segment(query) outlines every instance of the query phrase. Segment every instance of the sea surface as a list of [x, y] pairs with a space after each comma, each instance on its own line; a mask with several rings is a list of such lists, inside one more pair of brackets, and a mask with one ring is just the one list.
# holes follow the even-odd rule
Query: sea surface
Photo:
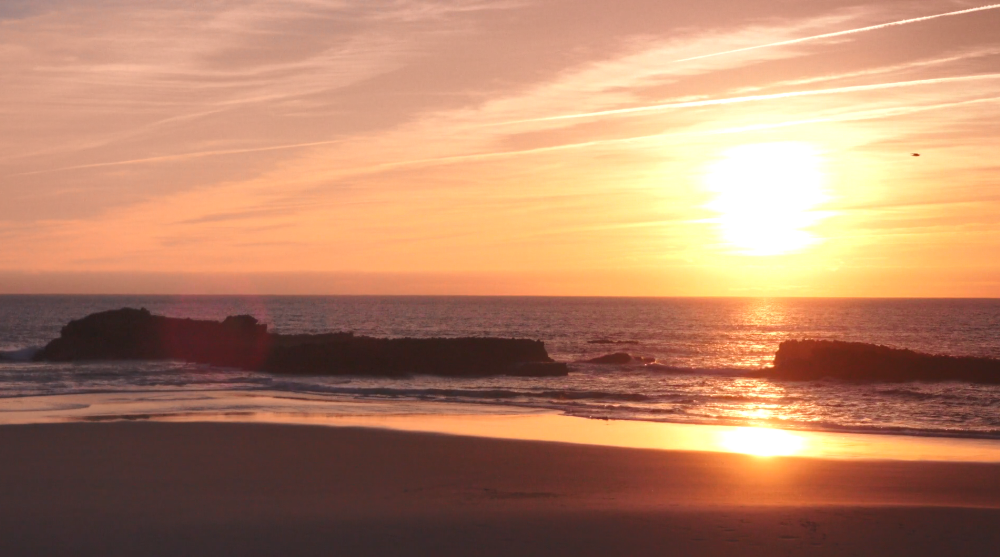
[[[746, 372], [769, 365], [781, 340], [805, 338], [860, 341], [941, 354], [1000, 357], [1000, 300], [944, 299], [731, 299], [483, 297], [35, 296], [0, 296], [0, 398], [93, 393], [188, 393], [201, 390], [274, 391], [340, 400], [462, 403], [491, 412], [500, 406], [554, 409], [570, 415], [602, 419], [774, 427], [787, 429], [961, 437], [1000, 438], [1000, 386], [957, 382], [853, 384], [829, 380], [805, 382], [777, 381], [744, 376]], [[166, 316], [217, 319], [236, 314], [251, 314], [279, 333], [313, 333], [337, 331], [384, 337], [445, 337], [490, 336], [541, 339], [554, 359], [570, 363], [570, 376], [554, 378], [497, 377], [462, 379], [415, 375], [407, 378], [337, 377], [274, 375], [175, 362], [31, 363], [32, 352], [57, 336], [64, 323], [96, 311], [140, 306]], [[655, 360], [647, 364], [597, 365], [581, 361], [612, 352], [624, 352]]]

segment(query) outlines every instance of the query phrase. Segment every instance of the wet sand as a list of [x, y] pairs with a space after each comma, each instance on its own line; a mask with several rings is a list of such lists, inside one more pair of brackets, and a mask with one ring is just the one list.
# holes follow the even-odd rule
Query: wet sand
[[371, 429], [255, 424], [116, 422], [0, 426], [0, 555], [878, 555], [994, 555], [1000, 542], [1000, 464], [763, 458], [719, 453], [648, 450], [451, 436]]

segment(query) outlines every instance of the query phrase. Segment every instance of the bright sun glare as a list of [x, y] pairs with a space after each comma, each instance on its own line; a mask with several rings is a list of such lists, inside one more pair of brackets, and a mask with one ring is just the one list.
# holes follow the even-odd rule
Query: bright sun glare
[[721, 159], [712, 164], [706, 178], [708, 188], [716, 197], [706, 206], [719, 214], [718, 221], [722, 238], [742, 254], [760, 256], [784, 254], [801, 250], [817, 242], [817, 238], [807, 230], [824, 216], [814, 209], [826, 200], [819, 155], [814, 147], [805, 143], [782, 142], [746, 145], [727, 150]]
[[802, 451], [805, 442], [802, 437], [786, 431], [762, 428], [736, 428], [721, 434], [720, 444], [727, 451], [759, 456], [786, 456], [796, 454]]

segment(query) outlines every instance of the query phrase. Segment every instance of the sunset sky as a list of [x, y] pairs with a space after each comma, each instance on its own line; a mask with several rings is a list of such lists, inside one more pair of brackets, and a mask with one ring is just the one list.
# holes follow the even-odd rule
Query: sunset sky
[[1000, 296], [1000, 4], [970, 1], [616, 0], [271, 0], [249, 1], [2, 0], [0, 18], [0, 292], [631, 295], [932, 296]]

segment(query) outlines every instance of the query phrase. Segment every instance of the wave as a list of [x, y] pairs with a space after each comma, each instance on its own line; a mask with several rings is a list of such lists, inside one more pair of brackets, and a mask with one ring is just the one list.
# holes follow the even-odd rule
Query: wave
[[739, 376], [743, 376], [758, 371], [755, 369], [749, 370], [745, 368], [729, 367], [696, 367], [674, 366], [658, 363], [648, 363], [641, 366], [642, 370], [658, 373], [683, 375], [681, 374], [700, 375]]
[[763, 397], [750, 394], [671, 392], [654, 395], [631, 392], [570, 389], [525, 390], [511, 389], [406, 388], [382, 387], [355, 387], [279, 381], [270, 383], [263, 388], [292, 392], [370, 397], [432, 399], [465, 399], [473, 401], [516, 401], [527, 402], [540, 401], [564, 404], [575, 402], [584, 403], [588, 401], [601, 402], [647, 403], [633, 409], [645, 412], [652, 411], [650, 404], [674, 404], [697, 405], [714, 402], [731, 403], [752, 403], [785, 404], [800, 401], [801, 396], [787, 395], [776, 397]]
[[[571, 362], [570, 372], [577, 372], [584, 371], [591, 372], [605, 370], [615, 373], [628, 372], [647, 372], [659, 374], [690, 375], [741, 376], [755, 376], [760, 373], [760, 368], [737, 367], [733, 366], [708, 367], [675, 365], [665, 364], [651, 357], [643, 356], [636, 356], [625, 353], [615, 353], [585, 360]], [[614, 361], [611, 357], [615, 357]]]
[[630, 393], [576, 390], [559, 390], [525, 391], [509, 389], [468, 389], [422, 388], [360, 387], [346, 387], [286, 382], [275, 382], [267, 388], [300, 392], [311, 392], [325, 394], [334, 394], [398, 398], [419, 398], [424, 399], [441, 397], [486, 400], [541, 399], [560, 401], [583, 400], [594, 400], [628, 402], [643, 402], [653, 400], [653, 397], [636, 393]]
[[918, 401], [933, 400], [961, 400], [965, 402], [969, 402], [969, 397], [955, 394], [940, 392], [925, 392], [907, 389], [881, 389], [876, 391], [877, 395], [894, 397]]
[[976, 439], [995, 440], [1000, 439], [1000, 427], [991, 427], [987, 429], [966, 429], [942, 427], [916, 427], [912, 426], [843, 424], [829, 421], [818, 421], [798, 422], [783, 420], [738, 419], [730, 416], [708, 415], [687, 412], [684, 408], [651, 409], [631, 414], [613, 409], [590, 407], [562, 408], [565, 415], [592, 419], [632, 421], [744, 427], [761, 427], [781, 429], [785, 430], [880, 435], [895, 435], [919, 437]]
[[636, 340], [615, 340], [604, 338], [599, 339], [595, 339], [586, 341], [586, 344], [605, 345], [636, 345], [641, 343]]
[[41, 345], [36, 347], [28, 347], [17, 349], [4, 351], [0, 351], [0, 361], [17, 362], [27, 362], [32, 360], [36, 353], [42, 349]]
[[[807, 415], [794, 419], [770, 419], [735, 415], [727, 410], [733, 404], [773, 403], [781, 405], [810, 400], [790, 393], [775, 400], [731, 393], [662, 393], [654, 395], [593, 389], [540, 389], [536, 390], [509, 388], [419, 388], [407, 386], [352, 386], [348, 381], [338, 384], [313, 383], [307, 380], [279, 380], [250, 384], [242, 381], [240, 385], [210, 384], [213, 389], [236, 390], [246, 392], [280, 392], [290, 397], [302, 395], [327, 396], [332, 400], [370, 400], [426, 401], [437, 403], [519, 407], [551, 410], [572, 416], [597, 419], [756, 427], [774, 427], [790, 430], [877, 434], [994, 439], [1000, 438], [1000, 420], [991, 418], [989, 407], [986, 414], [961, 425], [954, 423], [891, 423], [859, 423], [865, 414], [818, 416], [813, 419]], [[177, 384], [146, 385], [144, 389], [130, 392], [191, 393], [192, 385]], [[65, 385], [68, 389], [60, 388], [61, 394], [106, 393], [122, 393], [122, 389], [82, 388], [78, 385]], [[909, 397], [909, 393], [898, 392], [887, 395]], [[242, 403], [231, 410], [246, 410]], [[912, 400], [909, 404], [925, 404], [921, 401]], [[995, 399], [986, 403], [995, 405]]]
[[[370, 397], [424, 400], [447, 403], [498, 404], [555, 410], [571, 416], [605, 420], [620, 420], [736, 426], [746, 427], [761, 426], [804, 431], [829, 431], [833, 432], [993, 439], [1000, 438], [1000, 424], [990, 424], [984, 429], [967, 429], [952, 427], [927, 427], [880, 424], [847, 424], [824, 420], [799, 421], [778, 419], [764, 420], [703, 412], [709, 402], [760, 402], [760, 397], [726, 394], [683, 396], [679, 393], [663, 396], [650, 396], [633, 393], [575, 390], [522, 391], [507, 389], [414, 389], [366, 388], [287, 385], [297, 392], [312, 391], [318, 393], [364, 398]], [[769, 401], [783, 404], [798, 401], [800, 396], [784, 396], [780, 401]]]

